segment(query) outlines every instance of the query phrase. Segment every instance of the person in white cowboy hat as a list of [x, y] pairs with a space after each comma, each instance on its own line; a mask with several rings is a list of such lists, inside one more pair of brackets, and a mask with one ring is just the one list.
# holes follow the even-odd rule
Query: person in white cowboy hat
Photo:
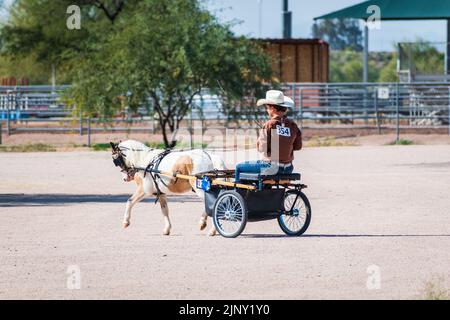
[[284, 174], [288, 174], [292, 173], [294, 168], [292, 164], [294, 157], [294, 151], [302, 149], [302, 137], [301, 132], [296, 123], [286, 117], [287, 112], [294, 107], [294, 102], [291, 98], [284, 96], [283, 92], [276, 90], [269, 90], [266, 94], [266, 98], [257, 101], [257, 107], [265, 106], [270, 119], [264, 124], [257, 142], [257, 149], [262, 155], [262, 159], [240, 163], [236, 166], [235, 175], [235, 182], [240, 182], [240, 173], [244, 172], [253, 173], [260, 173], [268, 175]]

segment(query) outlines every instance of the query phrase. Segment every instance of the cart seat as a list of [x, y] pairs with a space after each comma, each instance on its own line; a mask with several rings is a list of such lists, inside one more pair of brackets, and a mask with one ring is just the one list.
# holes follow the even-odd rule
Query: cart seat
[[241, 173], [240, 174], [240, 180], [252, 181], [269, 180], [279, 181], [286, 180], [296, 180], [296, 181], [300, 180], [302, 174], [298, 173], [287, 174], [277, 175], [262, 175], [258, 173], [247, 173], [243, 172]]

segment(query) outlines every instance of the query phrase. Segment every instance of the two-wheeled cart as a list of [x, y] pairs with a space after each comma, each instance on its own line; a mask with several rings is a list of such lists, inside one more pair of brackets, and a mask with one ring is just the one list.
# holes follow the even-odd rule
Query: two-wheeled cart
[[277, 219], [282, 231], [289, 236], [300, 236], [308, 229], [311, 219], [311, 205], [303, 190], [308, 187], [300, 182], [301, 175], [297, 173], [278, 175], [264, 175], [252, 173], [240, 173], [240, 183], [233, 182], [235, 170], [216, 170], [190, 175], [184, 175], [176, 173], [164, 172], [157, 170], [148, 171], [168, 178], [185, 179], [195, 182], [196, 188], [205, 191], [205, 212], [211, 217], [218, 232], [224, 237], [231, 238], [239, 236], [243, 231], [248, 221], [259, 221], [273, 219]]
[[290, 236], [300, 236], [308, 229], [311, 219], [311, 206], [307, 197], [302, 190], [308, 187], [300, 182], [301, 175], [297, 173], [281, 175], [265, 175], [250, 173], [240, 173], [240, 183], [229, 182], [234, 176], [234, 170], [223, 170], [204, 173], [197, 175], [196, 187], [205, 191], [205, 205], [206, 213], [211, 217], [218, 232], [224, 237], [233, 238], [239, 236], [243, 231], [248, 221], [258, 221], [272, 219], [277, 219], [282, 231]]

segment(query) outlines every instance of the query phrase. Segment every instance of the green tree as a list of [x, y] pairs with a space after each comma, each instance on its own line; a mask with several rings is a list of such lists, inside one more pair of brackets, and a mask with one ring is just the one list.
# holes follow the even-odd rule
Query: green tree
[[[363, 64], [362, 55], [363, 54], [348, 50], [342, 51], [332, 51], [330, 58], [330, 78], [331, 82], [360, 82], [362, 77], [363, 69]], [[379, 70], [374, 62], [371, 58], [369, 61], [369, 82], [377, 82], [379, 77]]]
[[445, 68], [445, 53], [440, 51], [434, 46], [430, 43], [425, 42], [419, 39], [413, 43], [409, 43], [405, 46], [403, 46], [402, 57], [402, 61], [405, 67], [409, 67], [409, 62], [411, 62], [412, 72], [415, 74], [429, 74], [440, 75], [444, 74]]
[[269, 59], [257, 45], [244, 37], [236, 38], [227, 26], [222, 25], [195, 0], [146, 0], [141, 2], [132, 19], [120, 20], [115, 23], [116, 30], [79, 71], [71, 95], [77, 106], [83, 110], [105, 114], [111, 114], [123, 105], [123, 100], [133, 109], [150, 101], [162, 129], [164, 144], [169, 145], [168, 133], [177, 130], [182, 120], [193, 105], [194, 98], [205, 89], [224, 97], [224, 107], [230, 109], [237, 105], [242, 97], [249, 95], [253, 96], [261, 94], [263, 89], [262, 79], [270, 79], [271, 73]]
[[[55, 66], [57, 69], [58, 83], [71, 82], [74, 70], [82, 58], [87, 58], [92, 51], [95, 44], [103, 41], [114, 29], [110, 26], [124, 10], [125, 5], [130, 12], [138, 0], [81, 0], [77, 1], [69, 0], [60, 0], [56, 1], [48, 0], [37, 1], [33, 0], [15, 0], [11, 6], [8, 21], [1, 27], [0, 36], [1, 53], [8, 61], [19, 64], [24, 60], [34, 59], [39, 68], [50, 70]], [[67, 8], [74, 4], [80, 6], [82, 26], [81, 30], [69, 30], [66, 25], [68, 16]]]
[[[223, 106], [228, 110], [235, 110], [244, 96], [258, 96], [262, 94], [264, 79], [271, 79], [270, 59], [255, 43], [244, 37], [236, 37], [230, 30], [230, 26], [222, 24], [204, 8], [198, 0], [152, 0], [104, 1], [104, 8], [98, 5], [99, 1], [45, 0], [16, 0], [9, 23], [1, 29], [2, 51], [12, 57], [16, 51], [25, 56], [34, 55], [37, 61], [47, 64], [57, 64], [64, 75], [73, 85], [67, 96], [68, 101], [75, 106], [75, 111], [104, 116], [111, 116], [125, 106], [135, 111], [139, 106], [152, 106], [162, 129], [164, 144], [169, 145], [168, 134], [178, 129], [181, 122], [193, 104], [195, 97], [206, 88], [213, 94], [219, 94], [223, 99]], [[70, 30], [66, 29], [67, 5], [78, 4], [82, 7], [82, 30]]]
[[312, 33], [313, 37], [322, 39], [328, 42], [332, 50], [351, 50], [359, 52], [363, 50], [363, 37], [358, 20], [352, 19], [327, 19], [314, 24], [312, 28]]
[[8, 57], [0, 57], [0, 78], [7, 77], [14, 77], [17, 79], [28, 79], [30, 84], [36, 84], [49, 83], [51, 76], [51, 71], [43, 65], [36, 62], [33, 56], [29, 56], [20, 59], [20, 63]]
[[397, 65], [397, 55], [396, 53], [392, 53], [389, 60], [385, 63], [383, 67], [381, 68], [379, 78], [379, 82], [396, 82], [400, 79], [398, 78]]

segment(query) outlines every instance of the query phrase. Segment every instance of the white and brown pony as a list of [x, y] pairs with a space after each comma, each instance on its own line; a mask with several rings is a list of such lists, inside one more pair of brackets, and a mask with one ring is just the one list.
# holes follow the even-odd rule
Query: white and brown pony
[[[204, 191], [196, 188], [194, 180], [177, 179], [161, 176], [156, 178], [156, 182], [150, 173], [145, 173], [144, 169], [158, 157], [165, 150], [148, 148], [145, 144], [134, 140], [128, 140], [117, 144], [111, 143], [114, 164], [120, 168], [125, 182], [129, 182], [134, 181], [137, 186], [135, 193], [127, 200], [123, 223], [123, 227], [126, 228], [130, 226], [131, 213], [132, 207], [147, 196], [158, 195], [159, 201], [165, 224], [163, 231], [163, 235], [169, 235], [171, 228], [166, 194], [182, 194], [194, 191], [199, 198], [204, 200]], [[198, 149], [186, 151], [173, 151], [164, 156], [158, 165], [158, 170], [171, 173], [174, 172], [186, 175], [194, 175], [197, 173], [209, 171], [216, 169], [225, 169], [224, 161], [217, 156]], [[201, 215], [199, 224], [201, 230], [205, 229], [207, 225], [207, 215], [205, 211]], [[213, 225], [208, 235], [215, 235], [215, 229]]]

